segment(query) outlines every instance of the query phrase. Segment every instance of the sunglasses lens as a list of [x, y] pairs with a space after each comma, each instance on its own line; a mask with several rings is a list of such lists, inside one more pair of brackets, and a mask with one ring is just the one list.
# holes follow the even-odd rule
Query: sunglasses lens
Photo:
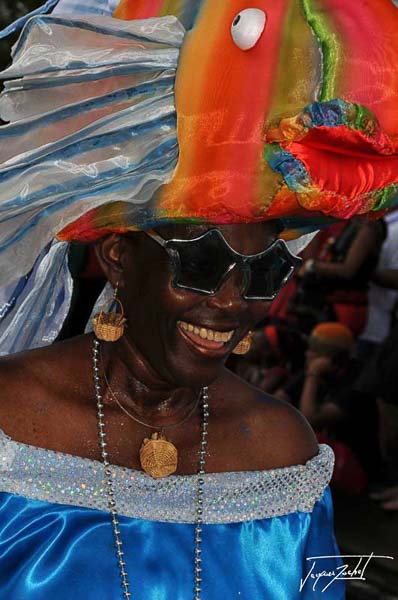
[[[210, 230], [203, 237], [192, 240], [170, 240], [167, 245], [174, 255], [174, 264], [175, 270], [174, 285], [188, 290], [210, 294], [215, 293], [232, 267], [243, 260], [228, 247], [218, 230]], [[255, 257], [249, 257], [242, 268], [250, 270], [250, 282], [244, 295], [246, 299], [257, 299], [270, 300], [274, 298], [293, 273], [295, 266], [302, 261], [291, 255], [283, 241], [279, 240], [262, 254]]]
[[250, 263], [251, 271], [251, 276], [250, 283], [244, 297], [249, 298], [273, 299], [289, 278], [293, 272], [293, 268], [295, 264], [294, 258], [289, 255], [284, 246], [276, 245], [270, 252], [259, 258], [254, 260]]
[[174, 282], [177, 286], [207, 293], [214, 293], [217, 289], [231, 263], [231, 259], [228, 251], [224, 244], [216, 232], [210, 231], [207, 235], [202, 238], [191, 241], [172, 243], [168, 246], [177, 253], [179, 258], [179, 265]]

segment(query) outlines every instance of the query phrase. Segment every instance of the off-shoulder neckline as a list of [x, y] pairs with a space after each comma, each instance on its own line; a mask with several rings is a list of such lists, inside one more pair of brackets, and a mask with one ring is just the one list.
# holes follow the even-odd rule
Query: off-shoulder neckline
[[[317, 502], [324, 494], [332, 476], [334, 461], [333, 451], [328, 445], [320, 444], [318, 453], [304, 464], [258, 471], [244, 471], [207, 473], [203, 476], [205, 500], [203, 516], [205, 524], [232, 523], [282, 516], [295, 512], [311, 512]], [[0, 436], [0, 492], [53, 504], [74, 506], [103, 511], [108, 511], [104, 466], [100, 461], [46, 449], [16, 441], [1, 431]], [[123, 516], [154, 521], [181, 523], [194, 523], [196, 518], [197, 475], [175, 475], [162, 479], [153, 479], [145, 473], [124, 467], [111, 465], [110, 469], [112, 474], [118, 513]]]
[[[17, 441], [0, 427], [0, 441], [7, 440], [17, 446], [33, 452], [43, 452], [50, 456], [54, 456], [63, 457], [67, 460], [71, 460], [82, 465], [86, 464], [99, 469], [104, 467], [103, 463], [99, 460], [69, 453], [45, 448], [44, 447]], [[206, 472], [204, 476], [211, 476], [217, 478], [218, 476], [231, 474], [235, 475], [275, 473], [282, 472], [289, 470], [300, 470], [307, 469], [325, 453], [326, 449], [331, 450], [329, 446], [321, 443], [318, 447], [318, 453], [309, 459], [303, 464], [299, 463], [282, 467], [274, 467], [269, 469], [259, 470], [249, 470]], [[147, 480], [153, 482], [153, 478], [148, 475], [144, 472], [121, 465], [111, 463], [110, 468], [115, 471], [134, 474], [133, 475]], [[167, 480], [188, 480], [196, 479], [197, 474], [183, 474], [167, 476]]]

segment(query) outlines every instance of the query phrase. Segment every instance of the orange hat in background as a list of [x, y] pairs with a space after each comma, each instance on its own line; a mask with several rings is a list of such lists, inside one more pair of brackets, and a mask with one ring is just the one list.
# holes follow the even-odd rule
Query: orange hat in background
[[354, 341], [353, 336], [349, 328], [342, 324], [337, 322], [325, 322], [317, 325], [312, 331], [309, 340], [309, 348], [315, 352], [328, 353], [333, 353], [342, 351], [349, 352], [352, 348]]

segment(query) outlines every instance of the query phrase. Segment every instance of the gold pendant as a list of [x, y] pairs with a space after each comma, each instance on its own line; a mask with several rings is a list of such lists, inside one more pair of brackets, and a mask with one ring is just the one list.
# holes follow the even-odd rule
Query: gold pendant
[[163, 478], [172, 474], [177, 470], [178, 458], [178, 453], [177, 448], [160, 433], [153, 433], [151, 439], [145, 438], [140, 450], [140, 460], [142, 468], [147, 474], [154, 478]]

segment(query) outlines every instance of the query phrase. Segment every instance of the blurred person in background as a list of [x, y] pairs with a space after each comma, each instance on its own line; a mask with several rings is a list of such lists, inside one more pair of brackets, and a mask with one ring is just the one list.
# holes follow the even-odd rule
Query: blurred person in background
[[349, 329], [345, 325], [336, 322], [318, 324], [309, 337], [305, 368], [285, 386], [276, 392], [276, 396], [290, 402], [300, 410], [313, 426], [318, 435], [318, 439], [326, 440], [333, 445], [336, 454], [340, 454], [341, 462], [341, 474], [334, 477], [344, 479], [343, 483], [338, 480], [339, 487], [352, 492], [351, 485], [357, 473], [356, 492], [363, 492], [368, 481], [378, 479], [381, 463], [378, 433], [378, 411], [375, 397], [352, 388], [358, 374], [359, 364], [352, 357], [354, 339]]
[[362, 394], [366, 389], [371, 393], [377, 395], [380, 417], [380, 442], [384, 466], [385, 484], [383, 488], [371, 496], [375, 499], [381, 501], [382, 508], [389, 510], [398, 510], [398, 398], [397, 394], [398, 382], [398, 322], [397, 320], [389, 335], [362, 373], [355, 387]]
[[[382, 245], [386, 236], [386, 227], [384, 221], [365, 222], [359, 217], [337, 230], [336, 237], [331, 236], [319, 252], [320, 259], [316, 256], [306, 260], [301, 270], [301, 290], [298, 300], [301, 305], [314, 306], [314, 303], [323, 308], [327, 317], [332, 307], [336, 320], [346, 325], [354, 335], [359, 335], [364, 329], [367, 317], [368, 293], [369, 280], [377, 265]], [[321, 315], [320, 320], [325, 320]]]
[[355, 389], [361, 393], [366, 392], [377, 397], [380, 416], [380, 441], [384, 467], [385, 487], [371, 495], [373, 499], [381, 501], [382, 508], [389, 510], [398, 510], [398, 450], [398, 410], [397, 389], [398, 379], [397, 375], [398, 365], [398, 328], [397, 309], [398, 287], [398, 214], [394, 212], [386, 218], [388, 225], [388, 238], [383, 248], [382, 256], [377, 269], [372, 278], [373, 297], [374, 305], [370, 317], [367, 329], [368, 334], [366, 339], [362, 336], [358, 347], [359, 357], [364, 359], [365, 364], [355, 384]]
[[[296, 375], [290, 383], [277, 392], [280, 395], [304, 412], [311, 422], [318, 422], [321, 403], [326, 394], [331, 394], [336, 388], [347, 387], [355, 380], [356, 374], [352, 371], [351, 351], [353, 347], [354, 339], [349, 329], [345, 326], [336, 322], [318, 324], [314, 327], [308, 341], [308, 348], [305, 354], [306, 358], [305, 366]], [[306, 389], [306, 382], [313, 378], [310, 393]]]
[[391, 278], [391, 271], [398, 270], [398, 213], [394, 212], [384, 218], [387, 228], [387, 236], [382, 248], [376, 271], [373, 275], [369, 284], [367, 322], [364, 330], [360, 336], [357, 344], [356, 355], [360, 361], [366, 363], [389, 335], [392, 324], [393, 310], [398, 298], [398, 287], [394, 281], [394, 274]]
[[[383, 462], [384, 489], [377, 491], [372, 497], [382, 502], [382, 507], [387, 510], [398, 510], [398, 398], [397, 394], [398, 382], [398, 321], [395, 314], [394, 324], [389, 335], [362, 370], [354, 387], [358, 393], [367, 393], [377, 398], [380, 420], [379, 430], [381, 451]], [[394, 285], [394, 279], [398, 290], [398, 270], [389, 270], [378, 274], [378, 281]]]
[[238, 375], [253, 385], [259, 387], [262, 391], [271, 394], [291, 380], [294, 374], [303, 367], [306, 347], [306, 339], [300, 331], [282, 322], [268, 325], [257, 330], [253, 335], [251, 348], [246, 356], [233, 356], [233, 364], [228, 364]]

